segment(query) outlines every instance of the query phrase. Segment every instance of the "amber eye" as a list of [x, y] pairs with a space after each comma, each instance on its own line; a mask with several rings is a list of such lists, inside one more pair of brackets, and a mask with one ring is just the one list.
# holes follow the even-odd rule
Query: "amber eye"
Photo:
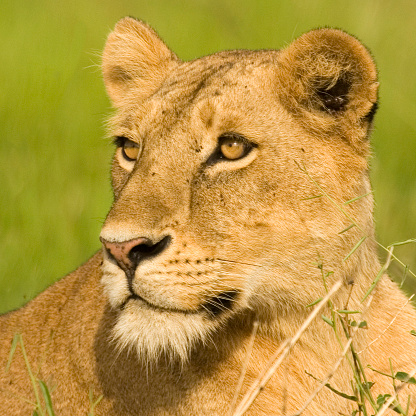
[[242, 158], [248, 154], [255, 145], [251, 143], [246, 139], [244, 137], [237, 134], [227, 134], [219, 137], [219, 147], [220, 155], [222, 159], [232, 160], [236, 160]]
[[140, 152], [140, 148], [138, 144], [130, 140], [125, 137], [120, 137], [120, 136], [115, 139], [115, 143], [120, 149], [121, 147], [121, 152], [124, 159], [128, 161], [133, 161], [137, 160], [138, 157]]
[[129, 141], [124, 144], [124, 145], [122, 149], [123, 156], [129, 161], [133, 161], [137, 159], [139, 152], [139, 148], [136, 144]]
[[231, 160], [235, 160], [241, 158], [245, 153], [246, 149], [246, 145], [236, 139], [232, 138], [227, 138], [221, 143], [220, 148], [222, 155], [227, 159]]
[[206, 162], [206, 165], [210, 166], [215, 164], [221, 161], [236, 161], [243, 158], [249, 154], [253, 148], [257, 148], [257, 144], [251, 142], [241, 135], [233, 132], [228, 132], [230, 133], [225, 133], [218, 138], [218, 145], [214, 153], [210, 156]]

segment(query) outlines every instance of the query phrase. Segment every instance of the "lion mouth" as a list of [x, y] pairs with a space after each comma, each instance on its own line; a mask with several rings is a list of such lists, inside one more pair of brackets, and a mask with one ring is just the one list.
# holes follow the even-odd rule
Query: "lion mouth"
[[121, 310], [124, 310], [129, 303], [133, 302], [137, 302], [153, 310], [161, 312], [175, 313], [179, 313], [188, 315], [191, 314], [195, 314], [199, 311], [195, 311], [175, 308], [170, 308], [156, 305], [148, 301], [144, 298], [139, 295], [132, 293], [124, 302], [120, 307]]
[[136, 293], [132, 293], [124, 302], [120, 307], [120, 310], [124, 310], [129, 302], [139, 302], [154, 310], [162, 312], [177, 313], [188, 315], [193, 314], [205, 314], [212, 318], [216, 318], [228, 311], [231, 311], [234, 303], [238, 294], [237, 290], [232, 290], [223, 292], [216, 296], [210, 298], [202, 304], [195, 310], [189, 310], [174, 308], [169, 308], [156, 305], [148, 301]]

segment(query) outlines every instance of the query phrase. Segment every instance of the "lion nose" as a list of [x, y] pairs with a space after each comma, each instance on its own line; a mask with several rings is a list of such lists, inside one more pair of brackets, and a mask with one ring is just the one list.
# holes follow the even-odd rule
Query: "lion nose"
[[140, 262], [144, 260], [159, 255], [169, 244], [171, 239], [170, 236], [166, 236], [156, 243], [153, 243], [150, 239], [143, 237], [122, 242], [112, 242], [100, 237], [100, 240], [108, 254], [115, 260], [120, 268], [129, 275], [134, 272]]

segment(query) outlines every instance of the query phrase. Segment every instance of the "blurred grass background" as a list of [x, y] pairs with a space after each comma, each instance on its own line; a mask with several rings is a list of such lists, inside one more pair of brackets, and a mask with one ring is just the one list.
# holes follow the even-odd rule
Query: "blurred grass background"
[[[118, 19], [126, 15], [138, 17], [150, 23], [174, 51], [183, 59], [190, 59], [223, 49], [246, 48], [280, 48], [305, 31], [320, 26], [339, 27], [355, 35], [369, 47], [378, 62], [381, 85], [381, 106], [377, 116], [373, 140], [372, 180], [375, 191], [378, 239], [384, 244], [416, 237], [416, 74], [416, 3], [412, 0], [352, 0], [341, 2], [330, 0], [184, 0], [180, 1], [158, 0], [75, 0], [64, 2], [53, 0], [0, 0], [0, 29], [1, 51], [0, 78], [0, 313], [20, 306], [50, 284], [77, 267], [100, 247], [98, 239], [101, 224], [111, 203], [109, 172], [112, 147], [105, 137], [103, 124], [111, 109], [102, 84], [99, 66], [99, 56], [107, 35]], [[410, 268], [416, 269], [416, 244], [399, 247], [395, 252]], [[390, 272], [400, 280], [402, 270], [393, 264]], [[408, 277], [408, 290], [416, 291], [416, 284]]]

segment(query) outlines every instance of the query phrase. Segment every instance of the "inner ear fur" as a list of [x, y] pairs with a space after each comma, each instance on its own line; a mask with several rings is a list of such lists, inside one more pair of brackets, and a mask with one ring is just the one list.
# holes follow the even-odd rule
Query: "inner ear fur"
[[280, 98], [290, 112], [296, 116], [309, 130], [321, 135], [340, 136], [358, 148], [367, 147], [365, 143], [377, 105], [377, 93], [378, 87], [376, 66], [368, 50], [355, 38], [342, 31], [333, 29], [318, 29], [309, 32], [300, 37], [281, 52], [278, 78]]
[[130, 94], [134, 91], [134, 99], [139, 101], [151, 95], [160, 85], [167, 74], [179, 61], [175, 54], [171, 51], [152, 28], [145, 23], [130, 17], [125, 17], [118, 22], [108, 37], [102, 57], [102, 68], [104, 81], [108, 94], [114, 105], [118, 107], [128, 100]]

